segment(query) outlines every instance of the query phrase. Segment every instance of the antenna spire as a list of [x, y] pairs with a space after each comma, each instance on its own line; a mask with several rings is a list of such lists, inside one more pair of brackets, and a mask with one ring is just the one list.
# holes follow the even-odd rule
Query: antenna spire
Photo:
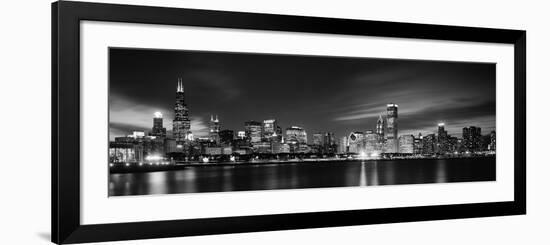
[[178, 78], [177, 91], [178, 92], [184, 92], [183, 83], [182, 78]]

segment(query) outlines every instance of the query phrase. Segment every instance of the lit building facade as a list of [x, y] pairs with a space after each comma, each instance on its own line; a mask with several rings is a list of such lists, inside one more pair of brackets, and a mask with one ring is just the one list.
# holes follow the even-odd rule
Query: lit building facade
[[173, 134], [178, 144], [182, 144], [189, 140], [189, 137], [191, 133], [190, 127], [191, 125], [189, 117], [189, 111], [187, 106], [185, 102], [184, 88], [182, 79], [179, 77], [176, 95], [176, 101], [174, 109], [175, 115], [173, 122]]
[[124, 142], [109, 142], [109, 163], [115, 163], [138, 162], [143, 160], [143, 152], [140, 146], [136, 144], [132, 143]]
[[377, 121], [376, 128], [376, 134], [378, 134], [380, 140], [383, 140], [384, 138], [385, 133], [386, 129], [386, 123], [384, 118], [380, 115]]
[[387, 121], [385, 138], [386, 140], [386, 148], [385, 152], [388, 153], [397, 153], [399, 148], [398, 145], [399, 145], [398, 138], [398, 105], [393, 103], [389, 103], [391, 104], [387, 104], [387, 110], [386, 123]]
[[162, 113], [158, 112], [155, 112], [154, 114], [152, 131], [151, 131], [150, 135], [152, 136], [163, 137], [163, 138], [166, 137], [166, 128], [163, 127], [163, 117]]
[[211, 117], [209, 124], [209, 137], [211, 141], [216, 143], [219, 144], [220, 142], [220, 138], [219, 134], [220, 130], [220, 123], [219, 119], [217, 115], [214, 117], [212, 114]]
[[430, 155], [435, 154], [435, 150], [436, 138], [435, 134], [429, 134], [425, 136], [423, 136], [422, 141], [422, 148], [423, 146], [422, 154], [425, 154]]
[[329, 154], [336, 153], [337, 149], [336, 150], [337, 145], [336, 140], [334, 136], [334, 133], [330, 132], [318, 132], [313, 134], [312, 141], [313, 150], [318, 153]]
[[285, 136], [285, 141], [290, 144], [294, 143], [303, 144], [307, 144], [307, 135], [306, 130], [302, 128], [297, 126], [292, 126], [288, 128], [287, 128], [285, 133], [286, 137]]
[[362, 132], [351, 132], [348, 138], [348, 143], [349, 147], [348, 148], [348, 152], [354, 153], [358, 153], [358, 154], [364, 151], [364, 133]]
[[444, 154], [450, 152], [451, 152], [451, 148], [452, 148], [449, 141], [449, 136], [446, 130], [445, 129], [445, 124], [443, 123], [439, 123], [438, 126], [437, 134], [436, 147], [435, 151], [439, 154]]
[[237, 138], [242, 140], [246, 138], [246, 132], [244, 131], [238, 131], [237, 134]]
[[256, 153], [271, 153], [272, 148], [270, 142], [262, 141], [253, 144], [253, 151]]
[[206, 155], [221, 155], [223, 153], [223, 149], [224, 148], [215, 146], [213, 147], [205, 147], [203, 153]]
[[279, 153], [290, 153], [291, 149], [290, 150], [290, 145], [286, 143], [281, 143], [279, 150]]
[[459, 139], [456, 137], [449, 136], [447, 139], [447, 152], [445, 152], [449, 154], [452, 153], [458, 153], [460, 148]]
[[262, 137], [262, 125], [260, 122], [254, 121], [248, 121], [246, 122], [245, 123], [245, 133], [247, 140], [251, 143], [256, 143], [261, 141]]
[[463, 144], [466, 149], [471, 152], [475, 152], [481, 150], [481, 128], [473, 126], [469, 126], [471, 127], [464, 127], [463, 130]]
[[415, 137], [413, 143], [413, 153], [416, 154], [422, 154], [423, 148], [423, 136], [419, 133], [418, 137]]
[[371, 131], [373, 130], [370, 130], [366, 131], [364, 136], [365, 152], [368, 156], [376, 156], [380, 154], [382, 149], [381, 150], [382, 143], [380, 142], [380, 138], [381, 136], [376, 132]]
[[273, 119], [266, 119], [268, 120], [264, 120], [262, 124], [262, 139], [269, 139], [275, 135], [276, 137], [277, 133], [277, 120]]
[[222, 154], [225, 155], [230, 155], [234, 152], [233, 151], [232, 147], [222, 147]]
[[414, 136], [412, 135], [401, 135], [399, 138], [399, 153], [412, 154], [414, 153]]
[[344, 154], [348, 152], [348, 137], [346, 136], [342, 136], [344, 137], [341, 137], [338, 145], [338, 149], [337, 153], [342, 154]]

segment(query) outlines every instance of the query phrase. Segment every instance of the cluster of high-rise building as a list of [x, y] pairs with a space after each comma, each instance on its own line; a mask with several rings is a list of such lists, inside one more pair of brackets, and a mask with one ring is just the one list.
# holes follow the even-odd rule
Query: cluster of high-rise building
[[172, 135], [167, 135], [167, 131], [163, 124], [163, 115], [159, 112], [154, 113], [152, 130], [147, 134], [141, 131], [136, 131], [129, 135], [115, 138], [109, 145], [110, 162], [136, 162], [162, 160], [168, 157], [173, 158], [189, 157], [209, 155], [242, 155], [257, 154], [261, 155], [292, 154], [320, 154], [324, 155], [345, 154], [357, 154], [369, 157], [374, 157], [387, 154], [435, 155], [465, 153], [496, 150], [496, 136], [494, 130], [490, 135], [482, 136], [480, 127], [464, 127], [462, 138], [453, 137], [448, 134], [443, 123], [438, 124], [437, 133], [422, 136], [404, 135], [398, 135], [398, 105], [393, 103], [387, 104], [386, 115], [380, 115], [373, 130], [359, 131], [354, 131], [343, 137], [338, 142], [333, 132], [317, 132], [312, 135], [311, 143], [308, 143], [308, 134], [304, 128], [297, 126], [290, 126], [283, 130], [276, 119], [266, 119], [262, 121], [245, 121], [242, 130], [236, 131], [229, 129], [223, 129], [218, 115], [211, 115], [207, 137], [194, 137], [192, 132], [188, 106], [185, 101], [185, 94], [182, 80], [178, 79], [174, 112], [175, 116], [173, 122]]
[[462, 138], [454, 137], [448, 134], [443, 123], [438, 123], [436, 133], [430, 134], [424, 136], [419, 133], [418, 136], [410, 135], [398, 135], [398, 105], [390, 102], [387, 106], [386, 115], [380, 115], [378, 119], [374, 130], [359, 131], [355, 131], [341, 138], [338, 147], [338, 153], [354, 153], [372, 157], [384, 154], [402, 154], [425, 155], [438, 155], [485, 152], [496, 151], [496, 134], [494, 130], [488, 135], [481, 135], [481, 128], [473, 126], [463, 128]]
[[183, 82], [178, 78], [174, 111], [175, 116], [173, 122], [172, 137], [168, 136], [163, 124], [163, 115], [159, 112], [154, 113], [152, 130], [147, 134], [141, 131], [135, 131], [130, 135], [119, 137], [110, 142], [109, 149], [110, 162], [137, 162], [161, 159], [171, 156], [179, 157], [183, 156], [249, 154], [295, 154], [306, 153], [335, 154], [338, 149], [333, 132], [320, 132], [313, 134], [313, 143], [308, 145], [308, 135], [304, 128], [297, 126], [290, 126], [283, 130], [276, 119], [266, 119], [262, 121], [246, 121], [242, 130], [236, 131], [229, 129], [223, 129], [218, 115], [211, 115], [209, 123], [209, 129], [207, 137], [194, 137], [192, 132], [188, 106], [185, 101], [185, 96]]

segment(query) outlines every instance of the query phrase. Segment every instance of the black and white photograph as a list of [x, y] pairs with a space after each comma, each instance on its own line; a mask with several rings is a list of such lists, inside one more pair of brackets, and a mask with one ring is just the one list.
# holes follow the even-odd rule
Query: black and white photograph
[[496, 181], [496, 63], [327, 56], [183, 50], [145, 49], [109, 47], [109, 160], [104, 163], [109, 165], [109, 196], [142, 195], [345, 187], [349, 188], [409, 184], [436, 184], [458, 182]]
[[481, 244], [524, 244], [528, 240], [550, 245], [547, 226], [550, 216], [548, 141], [545, 133], [550, 95], [548, 5], [543, 1], [463, 1], [453, 4], [436, 0], [344, 1], [296, 1], [66, 0], [42, 1], [6, 1], [2, 15], [2, 112], [2, 214], [0, 244], [102, 244], [269, 245], [300, 244], [331, 245], [340, 243], [450, 245]]

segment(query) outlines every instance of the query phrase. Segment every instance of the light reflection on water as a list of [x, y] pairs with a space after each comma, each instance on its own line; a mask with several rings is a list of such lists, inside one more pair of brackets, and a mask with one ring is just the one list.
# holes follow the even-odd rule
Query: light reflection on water
[[251, 165], [243, 166], [224, 166], [190, 167], [181, 170], [138, 173], [132, 173], [110, 174], [109, 191], [109, 196], [159, 194], [260, 190], [333, 187], [431, 183], [457, 182], [468, 181], [488, 181], [495, 180], [495, 158], [482, 158], [480, 159], [436, 159], [371, 161], [304, 163]]
[[446, 176], [445, 161], [442, 160], [438, 160], [436, 167], [436, 181], [437, 183], [441, 183], [446, 182], [447, 177]]
[[378, 162], [373, 162], [371, 171], [369, 171], [370, 175], [369, 176], [370, 183], [367, 185], [379, 185], [378, 178]]
[[359, 186], [365, 186], [367, 185], [366, 172], [365, 167], [365, 163], [363, 160], [361, 163], [360, 177], [360, 181]]

